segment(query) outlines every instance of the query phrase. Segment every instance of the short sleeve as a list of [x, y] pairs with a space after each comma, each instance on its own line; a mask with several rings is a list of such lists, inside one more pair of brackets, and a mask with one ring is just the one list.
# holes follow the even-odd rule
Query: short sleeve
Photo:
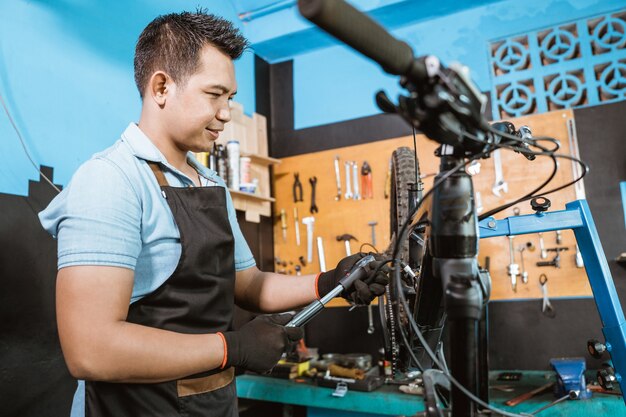
[[229, 220], [234, 238], [235, 244], [235, 267], [236, 271], [241, 271], [247, 269], [256, 265], [256, 262], [250, 249], [242, 233], [237, 220], [236, 213], [230, 194], [227, 189], [226, 196], [227, 194], [227, 207]]
[[141, 203], [129, 180], [117, 165], [107, 159], [97, 158], [84, 163], [74, 175], [67, 188], [62, 191], [39, 216], [43, 227], [58, 240], [58, 268], [77, 265], [100, 265], [125, 267], [134, 270], [141, 250]]

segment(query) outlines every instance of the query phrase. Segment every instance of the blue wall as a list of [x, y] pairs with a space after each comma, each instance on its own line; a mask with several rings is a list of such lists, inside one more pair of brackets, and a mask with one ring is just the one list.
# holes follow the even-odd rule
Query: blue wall
[[[395, 36], [409, 42], [417, 55], [435, 54], [446, 64], [457, 60], [471, 69], [472, 77], [482, 91], [489, 91], [491, 86], [488, 62], [489, 58], [488, 43], [500, 38], [573, 21], [626, 7], [626, 0], [506, 0], [405, 26], [391, 31]], [[342, 46], [333, 46], [294, 57], [294, 81], [295, 127], [297, 129], [362, 117], [379, 113], [373, 98], [376, 91], [383, 88], [394, 98], [400, 91], [395, 78], [387, 76], [374, 64], [352, 51]]]
[[[239, 22], [230, 2], [215, 0], [179, 0], [175, 2], [164, 0], [105, 1], [83, 0], [0, 0], [0, 91], [19, 129], [34, 160], [39, 164], [55, 167], [54, 182], [65, 185], [79, 165], [94, 153], [107, 147], [115, 141], [129, 122], [139, 120], [140, 102], [133, 78], [133, 54], [135, 43], [142, 29], [158, 14], [195, 9], [198, 3], [234, 22]], [[38, 180], [40, 176], [28, 160], [4, 111], [0, 107], [0, 192], [26, 196], [29, 179]], [[254, 55], [248, 50], [236, 65], [239, 90], [236, 100], [243, 104], [247, 114], [255, 111], [254, 76]]]

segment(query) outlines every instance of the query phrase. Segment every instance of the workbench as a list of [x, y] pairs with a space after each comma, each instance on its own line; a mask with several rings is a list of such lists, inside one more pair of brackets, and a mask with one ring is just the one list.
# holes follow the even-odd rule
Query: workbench
[[[237, 377], [237, 395], [242, 398], [288, 404], [306, 407], [308, 417], [363, 417], [410, 416], [424, 411], [423, 397], [401, 393], [396, 386], [384, 386], [373, 392], [350, 391], [342, 398], [332, 397], [333, 389], [316, 386], [308, 381], [300, 382], [254, 375], [241, 375]], [[549, 371], [520, 371], [523, 375], [520, 381], [497, 381], [496, 378], [502, 371], [491, 371], [490, 376], [490, 403], [494, 406], [510, 412], [532, 412], [552, 402], [555, 398], [552, 392], [546, 392], [514, 407], [506, 407], [503, 402], [554, 380], [554, 373]], [[555, 405], [538, 414], [539, 417], [593, 417], [608, 416], [615, 417], [626, 416], [626, 406], [621, 396], [594, 393], [590, 400], [570, 400]], [[504, 392], [496, 387], [509, 386], [514, 391]], [[594, 378], [590, 372], [588, 381]]]

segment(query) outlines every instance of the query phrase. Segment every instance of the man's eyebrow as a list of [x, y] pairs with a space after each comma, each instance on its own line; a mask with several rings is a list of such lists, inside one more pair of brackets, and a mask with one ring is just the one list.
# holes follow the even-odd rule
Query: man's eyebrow
[[[226, 87], [222, 85], [217, 84], [215, 85], [210, 85], [205, 88], [210, 89], [217, 89], [222, 91], [222, 93], [228, 93], [230, 90]], [[237, 91], [235, 91], [230, 94], [233, 96], [237, 94]]]

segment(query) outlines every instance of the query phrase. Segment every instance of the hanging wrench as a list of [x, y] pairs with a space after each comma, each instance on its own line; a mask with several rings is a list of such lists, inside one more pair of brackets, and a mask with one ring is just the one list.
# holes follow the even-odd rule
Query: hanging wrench
[[346, 176], [345, 174], [346, 182], [346, 189], [345, 198], [346, 200], [354, 198], [353, 197], [353, 195], [351, 185], [351, 170], [350, 172], [351, 162], [346, 160], [345, 165], [345, 170]]
[[541, 259], [546, 259], [547, 257], [547, 252], [545, 248], [543, 237], [543, 233], [539, 231], [538, 236], [539, 234], [539, 239], [540, 255]]
[[502, 169], [502, 164], [501, 160], [500, 149], [496, 149], [492, 154], [494, 163], [495, 175], [495, 180], [492, 189], [493, 194], [499, 197], [501, 195], [501, 191], [507, 194], [508, 190], [508, 184], [504, 181]]
[[511, 285], [514, 292], [518, 291], [517, 290], [517, 277], [519, 274], [519, 265], [515, 263], [514, 239], [513, 235], [509, 237], [510, 262], [507, 268], [508, 274], [511, 280]]
[[336, 177], [337, 195], [335, 196], [335, 200], [338, 201], [341, 199], [342, 192], [341, 187], [341, 180], [340, 175], [339, 160], [340, 160], [339, 156], [335, 156], [334, 163], [335, 173]]
[[524, 262], [524, 251], [526, 250], [526, 246], [522, 245], [519, 249], [521, 261], [521, 272], [522, 282], [525, 284], [529, 283], [528, 282], [528, 273], [525, 269]]
[[480, 192], [476, 190], [475, 195], [475, 209], [477, 214], [480, 214], [483, 210], [484, 208], [482, 202], [482, 197]]
[[358, 164], [355, 160], [352, 164], [353, 170], [353, 179], [354, 197], [352, 197], [356, 200], [360, 200], [361, 196], [359, 190], [359, 183], [358, 168]]
[[555, 310], [550, 301], [548, 295], [548, 290], [547, 285], [548, 279], [546, 274], [540, 274], [539, 281], [541, 286], [542, 296], [542, 313], [549, 317], [554, 317], [556, 314]]
[[373, 315], [373, 308], [371, 302], [368, 306], [368, 324], [367, 333], [369, 334], [373, 334], [375, 330], [374, 326]]

